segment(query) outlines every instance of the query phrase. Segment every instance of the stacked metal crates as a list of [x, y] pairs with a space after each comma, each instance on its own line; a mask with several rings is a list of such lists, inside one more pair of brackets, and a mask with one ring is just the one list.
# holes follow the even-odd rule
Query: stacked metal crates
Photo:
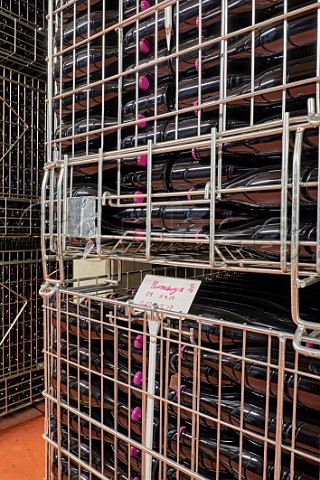
[[1, 305], [0, 374], [0, 416], [9, 413], [41, 399], [44, 378], [43, 371], [43, 315], [39, 292], [43, 277], [41, 261], [40, 234], [40, 200], [42, 169], [44, 164], [46, 120], [45, 110], [46, 88], [45, 74], [46, 70], [45, 55], [46, 50], [45, 17], [45, 2], [2, 0], [0, 6], [1, 41], [0, 54], [0, 123], [1, 127], [0, 140], [0, 241], [1, 245], [0, 260], [1, 279], [0, 284]]
[[[319, 423], [311, 420], [319, 410], [319, 327], [302, 308], [317, 294], [320, 261], [318, 148], [319, 108], [319, 3], [311, 0], [302, 2], [251, 0], [205, 2], [168, 0], [151, 2], [53, 1], [49, 2], [49, 58], [48, 155], [42, 187], [42, 246], [45, 283], [42, 288], [45, 309], [46, 415], [47, 468], [46, 479], [120, 480], [180, 479], [314, 479], [319, 477]], [[159, 306], [151, 301], [136, 306], [132, 297], [147, 273], [191, 280], [197, 278], [220, 286], [239, 282], [246, 307], [254, 309], [246, 277], [261, 287], [256, 322], [237, 322], [235, 317], [207, 315], [207, 304], [214, 306], [215, 294], [190, 314], [173, 313], [165, 302]], [[263, 308], [268, 282], [287, 293], [277, 329], [257, 320], [267, 312]], [[226, 182], [226, 167], [264, 168], [269, 181], [253, 186]], [[251, 194], [261, 198], [245, 215], [253, 236], [242, 234], [247, 227], [228, 229], [240, 210], [224, 210], [228, 198], [246, 198], [241, 207], [250, 202]], [[108, 274], [73, 279], [66, 270], [70, 262], [94, 261], [105, 260]], [[179, 177], [180, 188], [171, 172], [176, 161], [183, 169], [205, 166], [206, 173], [200, 184], [191, 176]], [[196, 222], [190, 206], [205, 210], [207, 223]], [[302, 175], [306, 164], [312, 166], [312, 176]], [[271, 196], [277, 211], [267, 209]], [[50, 259], [58, 260], [58, 269], [49, 266]], [[310, 296], [299, 298], [304, 287]], [[203, 86], [210, 83], [210, 96]], [[271, 181], [270, 170], [277, 172]]]

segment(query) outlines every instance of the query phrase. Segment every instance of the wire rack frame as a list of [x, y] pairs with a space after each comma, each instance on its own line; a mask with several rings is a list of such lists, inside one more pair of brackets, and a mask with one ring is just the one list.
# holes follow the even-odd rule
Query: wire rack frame
[[43, 81], [29, 75], [22, 74], [14, 70], [2, 67], [0, 77], [0, 89], [1, 129], [0, 172], [2, 179], [0, 193], [1, 197], [15, 197], [28, 199], [33, 198], [38, 199], [40, 195], [41, 172], [44, 164], [46, 119], [45, 104], [46, 86]]
[[[203, 480], [207, 478], [242, 478], [243, 467], [247, 472], [259, 464], [258, 478], [280, 478], [285, 473], [294, 476], [301, 468], [312, 478], [318, 478], [319, 456], [316, 450], [300, 442], [298, 429], [301, 405], [305, 410], [318, 408], [317, 393], [319, 379], [314, 361], [301, 356], [292, 349], [292, 337], [285, 332], [277, 334], [268, 329], [245, 326], [190, 315], [172, 314], [155, 307], [147, 308], [134, 305], [86, 293], [60, 289], [45, 298], [46, 336], [46, 406], [47, 478], [63, 479], [72, 472], [87, 478], [116, 478], [116, 474], [147, 479], [178, 478]], [[249, 422], [244, 413], [248, 407], [248, 389], [262, 394], [259, 414], [264, 415], [258, 429]], [[235, 418], [225, 410], [224, 393], [238, 391], [236, 403], [240, 415]], [[209, 329], [215, 344], [208, 345], [204, 342]], [[230, 334], [237, 346], [230, 350], [226, 341]], [[259, 381], [255, 382], [250, 372], [252, 368], [259, 373]], [[215, 400], [210, 403], [207, 389], [208, 384]], [[232, 461], [228, 455], [228, 446], [232, 445]], [[312, 383], [315, 388], [304, 390], [304, 386]], [[248, 465], [247, 457], [251, 455], [253, 464]], [[95, 353], [100, 359], [101, 364], [95, 362]], [[230, 386], [231, 376], [237, 385]], [[140, 373], [141, 382], [134, 382]]]
[[[42, 28], [30, 23], [26, 22], [22, 16], [15, 15], [10, 11], [0, 9], [1, 27], [2, 25], [1, 36], [0, 59], [2, 65], [22, 72], [28, 74], [32, 73], [35, 77], [44, 77], [46, 72], [46, 66], [45, 62], [46, 52], [46, 31]], [[31, 7], [28, 7], [30, 14], [31, 12]]]
[[17, 17], [21, 20], [30, 24], [37, 25], [38, 28], [46, 28], [46, 20], [47, 6], [45, 0], [0, 0], [0, 9], [1, 13], [5, 13], [9, 14], [14, 17]]
[[[235, 96], [226, 91], [228, 55], [222, 56], [217, 98], [208, 103], [203, 100], [201, 94], [202, 71], [199, 66], [197, 105], [181, 106], [177, 97], [173, 112], [163, 113], [155, 101], [153, 114], [146, 119], [155, 129], [161, 120], [175, 120], [174, 140], [161, 143], [154, 141], [151, 146], [140, 146], [137, 142], [130, 148], [121, 149], [121, 131], [125, 128], [134, 128], [136, 138], [142, 121], [137, 114], [124, 124], [121, 99], [122, 87], [129, 73], [137, 84], [144, 65], [124, 71], [124, 57], [122, 53], [127, 46], [126, 40], [129, 28], [139, 28], [148, 17], [155, 23], [155, 33], [151, 35], [155, 54], [148, 65], [154, 68], [155, 75], [153, 89], [161, 91], [162, 86], [156, 82], [164, 59], [170, 61], [175, 72], [175, 91], [179, 92], [179, 65], [183, 63], [185, 54], [194, 52], [200, 66], [207, 47], [225, 49], [228, 41], [241, 34], [254, 35], [262, 29], [278, 25], [283, 26], [283, 38], [289, 38], [288, 24], [310, 15], [317, 16], [317, 4], [312, 3], [291, 9], [285, 1], [282, 10], [275, 16], [256, 22], [254, 8], [249, 24], [238, 30], [228, 32], [226, 24], [227, 11], [225, 1], [221, 7], [221, 35], [216, 38], [203, 39], [201, 27], [202, 5], [198, 6], [200, 23], [198, 39], [192, 47], [183, 44], [183, 48], [157, 58], [163, 32], [158, 32], [158, 24], [162, 26], [164, 9], [174, 7], [177, 16], [180, 7], [178, 2], [161, 2], [145, 12], [136, 12], [126, 19], [122, 6], [119, 11], [118, 23], [94, 33], [88, 31], [79, 38], [74, 34], [73, 39], [65, 40], [70, 25], [76, 29], [78, 18], [85, 10], [81, 8], [77, 14], [76, 3], [54, 11], [53, 2], [49, 9], [49, 28], [55, 41], [49, 46], [49, 95], [48, 124], [49, 156], [43, 188], [44, 195], [43, 216], [50, 231], [43, 225], [44, 236], [52, 252], [58, 251], [60, 256], [94, 255], [157, 262], [183, 263], [217, 268], [244, 269], [248, 268], [284, 272], [290, 272], [288, 257], [288, 200], [286, 196], [290, 187], [288, 179], [289, 152], [293, 150], [295, 129], [308, 123], [306, 103], [307, 95], [318, 95], [317, 78], [319, 68], [318, 61], [314, 63], [314, 75], [296, 83], [287, 83], [286, 77], [289, 48], [287, 42], [283, 41], [282, 81], [274, 87], [263, 89], [263, 95], [275, 95], [281, 99], [281, 114], [278, 120], [259, 122], [255, 116], [255, 109], [262, 97], [260, 91], [254, 91], [255, 49], [252, 45], [249, 61], [251, 85], [251, 91]], [[247, 140], [260, 140], [269, 135], [279, 135], [280, 140], [278, 153], [282, 159], [281, 184], [274, 188], [281, 189], [281, 231], [278, 246], [281, 261], [268, 257], [264, 262], [242, 243], [222, 240], [222, 245], [211, 222], [210, 232], [202, 234], [166, 233], [152, 232], [150, 214], [152, 206], [168, 204], [167, 195], [151, 191], [152, 167], [152, 158], [158, 154], [188, 149], [207, 148], [209, 157], [211, 148], [211, 171], [207, 188], [193, 193], [193, 203], [210, 203], [210, 220], [215, 218], [214, 202], [229, 191], [221, 189], [221, 172], [224, 146]], [[90, 244], [89, 253], [87, 242], [80, 241], [79, 249], [68, 232], [68, 197], [78, 170], [94, 163], [98, 174], [97, 190], [100, 198], [102, 191], [102, 172], [109, 162], [117, 164], [117, 192], [104, 197], [106, 204], [119, 207], [137, 205], [132, 201], [132, 194], [125, 194], [120, 190], [122, 166], [118, 159], [141, 155], [148, 155], [146, 191], [134, 197], [147, 211], [145, 232], [128, 231], [121, 235], [103, 236], [100, 219], [102, 208], [99, 199], [97, 205], [98, 221], [94, 226], [96, 234], [92, 235], [95, 245]], [[91, 129], [88, 113], [81, 134], [75, 131], [76, 120], [81, 113], [88, 112], [91, 106], [88, 87], [102, 87], [102, 98], [109, 84], [118, 80], [118, 105], [116, 127], [103, 127], [104, 107], [101, 112], [101, 128]], [[95, 41], [101, 42], [102, 58], [106, 53], [107, 35], [118, 28], [119, 34], [116, 40], [119, 56], [117, 65], [118, 73], [108, 78], [103, 69], [97, 71], [93, 82], [89, 63], [83, 68], [88, 80], [77, 87], [79, 72], [75, 63], [80, 51], [90, 54], [90, 48], [94, 49]], [[310, 83], [311, 90], [304, 91], [305, 99], [303, 116], [289, 119], [284, 113], [289, 104], [285, 93]], [[235, 103], [235, 99], [240, 103], [245, 101], [250, 111], [249, 126], [232, 129], [227, 128], [228, 117], [227, 109]], [[192, 113], [197, 108], [198, 136], [180, 140], [177, 129], [179, 114]], [[209, 106], [215, 106], [219, 114], [218, 134], [213, 142], [211, 133], [200, 135], [201, 113]], [[92, 153], [91, 142], [115, 131], [117, 136], [116, 149], [99, 155]], [[62, 132], [56, 135], [57, 127], [71, 122], [65, 117], [65, 103], [69, 98], [71, 102], [67, 113], [72, 120], [66, 137]], [[169, 201], [183, 206], [190, 192], [173, 192]], [[65, 87], [65, 59], [73, 57], [69, 80], [74, 79], [73, 87]], [[74, 19], [67, 18], [67, 28], [61, 28], [55, 35], [54, 26], [63, 24], [64, 14], [70, 10], [75, 13]], [[301, 262], [300, 274], [311, 275], [319, 265], [316, 259], [316, 267]], [[139, 52], [139, 40], [137, 34], [131, 48]], [[179, 25], [176, 21], [175, 30], [176, 45], [179, 40]], [[52, 220], [55, 216], [57, 210], [57, 238]], [[78, 154], [75, 149], [79, 140], [84, 150]], [[143, 95], [136, 87], [136, 105]], [[217, 162], [218, 176], [214, 170], [214, 158]], [[77, 95], [85, 94], [80, 105]], [[103, 14], [107, 19], [107, 10], [103, 10]], [[173, 249], [179, 253], [174, 258]], [[68, 155], [63, 146], [68, 146]], [[54, 87], [53, 76], [57, 82]], [[308, 244], [311, 249], [316, 245]], [[63, 208], [59, 206], [61, 199]]]
[[41, 298], [38, 293], [42, 279], [41, 251], [37, 240], [6, 239], [1, 245], [0, 270], [1, 274], [0, 291], [0, 316], [1, 320], [0, 347], [0, 415], [4, 415], [40, 399], [43, 382], [43, 315]]

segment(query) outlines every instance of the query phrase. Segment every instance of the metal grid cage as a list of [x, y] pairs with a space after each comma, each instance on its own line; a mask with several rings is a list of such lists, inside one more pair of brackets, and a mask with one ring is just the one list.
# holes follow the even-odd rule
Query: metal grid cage
[[1, 13], [7, 13], [24, 21], [25, 22], [35, 25], [39, 28], [46, 28], [46, 24], [47, 2], [44, 0], [0, 0], [0, 9]]
[[[312, 276], [319, 274], [319, 218], [317, 214], [318, 156], [318, 123], [312, 121], [316, 108], [307, 99], [319, 101], [317, 80], [319, 75], [318, 32], [318, 2], [310, 0], [302, 2], [276, 1], [202, 2], [166, 0], [146, 8], [137, 2], [115, 2], [107, 6], [102, 2], [49, 2], [49, 30], [52, 40], [49, 49], [48, 159], [43, 186], [43, 249], [57, 254], [60, 259], [93, 256], [219, 269], [264, 271]], [[238, 174], [250, 170], [262, 176], [270, 168], [274, 173], [272, 183], [236, 183]], [[192, 168], [204, 168], [200, 180], [192, 176]], [[178, 168], [188, 170], [185, 178]], [[277, 41], [271, 41], [275, 30]], [[261, 205], [262, 191], [265, 202]]]
[[[2, 0], [2, 8], [0, 4], [0, 22], [1, 28], [0, 37], [1, 41], [0, 54], [0, 59], [1, 65], [18, 70], [25, 73], [31, 73], [38, 77], [44, 76], [46, 72], [46, 66], [45, 62], [46, 54], [46, 34], [44, 28], [45, 17], [43, 17], [44, 11], [33, 5], [18, 1], [16, 4], [16, 8], [12, 7], [5, 8], [4, 5], [5, 0]], [[39, 26], [33, 22], [39, 22], [42, 17], [42, 21]]]
[[[161, 310], [155, 305], [151, 308], [134, 305], [126, 300], [131, 282], [127, 276], [119, 289], [114, 290], [112, 279], [106, 277], [105, 286], [93, 281], [90, 290], [76, 282], [64, 289], [52, 291], [45, 297], [46, 341], [46, 405], [47, 479], [82, 478], [88, 480], [116, 478], [127, 479], [241, 479], [318, 478], [320, 465], [319, 458], [319, 361], [298, 354], [292, 347], [292, 336], [287, 331], [253, 326], [191, 314], [183, 315]], [[190, 272], [180, 269], [162, 270], [164, 275], [189, 276]], [[229, 276], [219, 275], [216, 284]]]
[[11, 376], [2, 380], [0, 378], [0, 416], [8, 414], [32, 404], [43, 399], [43, 395], [42, 395], [44, 382], [43, 365], [39, 365], [39, 368], [28, 370], [22, 374]]
[[46, 83], [29, 75], [22, 74], [7, 68], [2, 68], [0, 79], [0, 102], [1, 114], [0, 153], [1, 157], [0, 168], [0, 173], [2, 180], [0, 188], [0, 197], [26, 199], [33, 198], [37, 201], [40, 195], [41, 174], [44, 162], [46, 121], [45, 110]]
[[39, 240], [27, 241], [15, 240], [9, 241], [1, 243], [1, 252], [0, 271], [1, 275], [0, 290], [1, 295], [0, 306], [1, 331], [0, 338], [0, 415], [13, 411], [33, 401], [36, 397], [40, 397], [41, 387], [40, 379], [43, 378], [43, 315], [41, 299], [38, 292], [42, 281], [41, 250], [39, 248]]

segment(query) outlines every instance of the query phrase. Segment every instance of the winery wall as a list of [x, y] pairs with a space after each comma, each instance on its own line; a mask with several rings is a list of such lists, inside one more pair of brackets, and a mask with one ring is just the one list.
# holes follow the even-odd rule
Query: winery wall
[[[319, 3], [314, 0], [110, 0], [51, 0], [48, 5], [48, 147], [42, 183], [41, 237], [44, 274], [42, 289], [45, 323], [46, 479], [196, 480], [271, 479], [309, 480], [319, 478], [319, 283], [320, 276], [319, 181]], [[142, 299], [135, 295], [148, 275], [154, 276]], [[175, 293], [184, 293], [182, 306], [175, 308]], [[183, 309], [193, 295], [190, 310]]]

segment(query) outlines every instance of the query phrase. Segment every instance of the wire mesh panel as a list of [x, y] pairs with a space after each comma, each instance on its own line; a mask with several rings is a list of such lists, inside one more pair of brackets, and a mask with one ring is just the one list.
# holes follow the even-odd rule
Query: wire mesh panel
[[[319, 260], [316, 247], [318, 237], [318, 217], [316, 213], [318, 176], [318, 127], [309, 123], [307, 99], [318, 99], [319, 56], [317, 43], [318, 21], [318, 2], [310, 0], [300, 1], [176, 1], [160, 2], [110, 2], [52, 2], [49, 11], [49, 30], [52, 37], [49, 54], [49, 73], [51, 84], [49, 94], [49, 154], [43, 191], [45, 248], [64, 256], [97, 256], [223, 269], [248, 269], [289, 273], [294, 259], [300, 275], [319, 274]], [[301, 143], [295, 141], [297, 132], [304, 128]]]
[[45, 105], [46, 83], [31, 76], [22, 74], [2, 67], [0, 79], [1, 136], [0, 140], [1, 146], [0, 156], [1, 154], [0, 172], [2, 179], [0, 190], [0, 197], [17, 197], [21, 199], [33, 198], [38, 199], [40, 195], [40, 177], [44, 162], [44, 149], [46, 124], [45, 117]]
[[26, 371], [22, 374], [11, 376], [0, 380], [0, 416], [5, 415], [32, 404], [43, 399], [43, 390], [44, 378], [43, 365], [39, 364], [39, 368], [34, 368]]
[[5, 13], [9, 13], [14, 16], [19, 18], [25, 22], [36, 25], [39, 28], [46, 28], [46, 23], [47, 3], [43, 0], [0, 0], [0, 10]]
[[46, 24], [45, 17], [47, 8], [46, 3], [42, 0], [1, 0], [0, 5], [0, 21], [1, 29], [0, 36], [1, 40], [0, 53], [0, 64], [10, 68], [14, 68], [24, 72], [38, 76], [43, 76], [46, 71], [45, 59], [46, 55]]
[[[0, 415], [7, 413], [23, 406], [27, 403], [32, 403], [34, 397], [40, 398], [41, 386], [40, 378], [43, 382], [43, 320], [42, 303], [38, 293], [42, 279], [41, 252], [39, 248], [39, 241], [7, 241], [1, 244], [1, 255], [0, 270], [1, 274], [0, 289], [0, 331]], [[36, 379], [34, 384], [32, 378]]]
[[[289, 284], [284, 277], [238, 275], [204, 276], [190, 314], [184, 315], [162, 310], [156, 306], [135, 305], [129, 302], [134, 293], [131, 289], [97, 285], [85, 293], [78, 287], [71, 290], [60, 289], [46, 296], [45, 307], [47, 334], [45, 350], [46, 358], [46, 403], [47, 479], [81, 478], [86, 480], [115, 478], [128, 479], [262, 479], [297, 478], [316, 479], [319, 475], [319, 360], [301, 356], [292, 347], [293, 324], [290, 317]], [[310, 302], [303, 313], [310, 319], [314, 318], [317, 301], [311, 288], [308, 298]], [[245, 290], [251, 293], [244, 299], [241, 293]], [[214, 295], [215, 303], [209, 301]]]

